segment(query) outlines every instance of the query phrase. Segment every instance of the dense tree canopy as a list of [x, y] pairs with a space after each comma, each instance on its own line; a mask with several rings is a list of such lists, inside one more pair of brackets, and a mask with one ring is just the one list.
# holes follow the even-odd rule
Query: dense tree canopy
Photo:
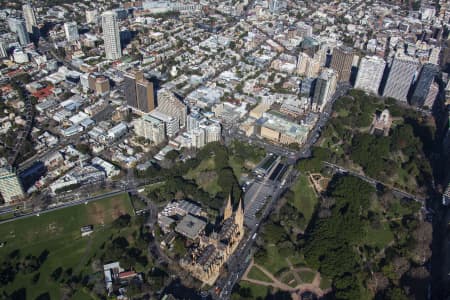
[[355, 280], [350, 280], [349, 275], [357, 273], [361, 262], [354, 248], [358, 245], [363, 237], [367, 211], [371, 195], [374, 191], [373, 187], [361, 180], [355, 177], [346, 176], [338, 178], [330, 184], [328, 196], [336, 199], [335, 205], [331, 210], [331, 217], [322, 219], [317, 217], [313, 219], [306, 234], [305, 258], [310, 265], [316, 268], [324, 275], [334, 279], [337, 291], [336, 296], [340, 295], [357, 295], [360, 286], [355, 286]]

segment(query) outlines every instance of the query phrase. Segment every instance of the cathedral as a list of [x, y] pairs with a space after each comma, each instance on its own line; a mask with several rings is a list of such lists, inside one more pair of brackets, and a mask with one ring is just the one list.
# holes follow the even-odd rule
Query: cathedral
[[220, 269], [237, 247], [244, 235], [244, 213], [241, 199], [239, 202], [238, 208], [233, 212], [231, 201], [231, 196], [229, 196], [224, 212], [219, 232], [213, 232], [210, 236], [203, 235], [199, 237], [197, 246], [192, 249], [185, 257], [180, 260], [180, 266], [190, 272], [192, 276], [209, 285], [213, 285], [220, 273]]

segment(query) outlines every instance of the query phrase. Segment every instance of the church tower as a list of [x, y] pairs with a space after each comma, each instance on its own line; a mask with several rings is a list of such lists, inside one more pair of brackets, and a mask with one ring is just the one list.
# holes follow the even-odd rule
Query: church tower
[[244, 210], [242, 204], [242, 199], [240, 199], [238, 207], [235, 213], [235, 222], [238, 226], [239, 230], [242, 230], [244, 225]]
[[233, 209], [232, 211], [231, 195], [231, 193], [228, 198], [227, 203], [224, 209], [223, 219], [224, 221], [231, 217], [232, 215]]

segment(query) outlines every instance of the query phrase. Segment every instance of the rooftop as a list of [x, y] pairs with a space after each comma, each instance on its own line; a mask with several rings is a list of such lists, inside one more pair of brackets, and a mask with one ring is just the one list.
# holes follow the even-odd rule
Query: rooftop
[[196, 239], [206, 226], [206, 222], [189, 214], [187, 214], [176, 227], [175, 230], [179, 233], [190, 239]]

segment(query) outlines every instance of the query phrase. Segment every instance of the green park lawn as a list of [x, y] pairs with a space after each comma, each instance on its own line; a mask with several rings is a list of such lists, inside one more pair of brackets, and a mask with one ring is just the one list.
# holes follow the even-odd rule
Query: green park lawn
[[240, 180], [242, 175], [251, 171], [263, 158], [257, 157], [257, 159], [248, 158], [243, 162], [237, 157], [233, 155], [230, 155], [229, 160], [229, 164], [232, 169], [237, 179]]
[[294, 196], [291, 204], [295, 207], [304, 215], [306, 223], [304, 224], [308, 224], [314, 212], [316, 204], [317, 204], [318, 200], [312, 187], [310, 186], [309, 181], [306, 175], [300, 175], [295, 185], [293, 186], [292, 191], [294, 192]]
[[327, 278], [322, 276], [321, 279], [320, 286], [319, 286], [322, 290], [326, 290], [331, 288], [332, 286], [332, 281]]
[[287, 272], [283, 277], [281, 281], [286, 284], [292, 287], [296, 287], [299, 283], [300, 282], [297, 282], [295, 277], [293, 273], [290, 271], [291, 272]]
[[372, 226], [367, 226], [366, 230], [366, 234], [364, 235], [365, 239], [364, 243], [367, 245], [372, 246], [379, 247], [377, 248], [382, 249], [384, 248], [394, 240], [394, 236], [389, 226], [389, 222], [384, 222], [379, 225], [380, 226], [375, 228]]
[[272, 282], [273, 281], [258, 268], [254, 266], [253, 266], [249, 273], [248, 274], [248, 278], [257, 280], [262, 281], [268, 282]]
[[288, 268], [288, 265], [284, 257], [280, 255], [277, 246], [273, 244], [268, 244], [270, 245], [266, 245], [267, 257], [268, 259], [263, 262], [262, 265], [259, 261], [258, 264], [260, 264], [270, 272], [273, 274], [279, 273], [278, 272], [283, 269]]
[[303, 270], [299, 272], [299, 275], [303, 283], [312, 283], [316, 274], [316, 272], [311, 270], [312, 271], [307, 270]]
[[184, 177], [187, 179], [194, 179], [198, 177], [201, 172], [208, 171], [214, 171], [215, 169], [215, 164], [214, 159], [213, 157], [209, 157], [209, 158], [202, 161], [201, 162], [195, 169], [191, 169]]
[[235, 175], [238, 180], [240, 180], [242, 174], [244, 169], [243, 165], [238, 162], [232, 155], [229, 159], [229, 164], [231, 168], [232, 168]]
[[214, 196], [222, 190], [218, 182], [218, 178], [215, 165], [214, 157], [210, 157], [210, 158], [203, 160], [195, 169], [191, 169], [184, 177], [187, 179], [195, 180], [195, 181], [200, 187], [211, 195]]
[[[60, 266], [63, 270], [72, 269], [72, 274], [85, 276], [94, 273], [91, 262], [94, 257], [100, 257], [101, 245], [120, 230], [112, 227], [111, 223], [118, 217], [123, 214], [133, 215], [132, 205], [127, 194], [123, 194], [90, 203], [86, 205], [80, 205], [34, 216], [0, 225], [0, 240], [6, 244], [0, 250], [0, 263], [9, 260], [8, 255], [16, 249], [20, 250], [20, 257], [23, 258], [29, 255], [39, 256], [46, 249], [49, 253], [47, 258], [42, 264], [38, 271], [26, 274], [20, 271], [10, 284], [0, 287], [0, 293], [7, 292], [8, 294], [18, 289], [26, 287], [26, 299], [34, 299], [39, 295], [48, 292], [52, 299], [62, 299], [61, 284], [51, 279], [51, 273]], [[94, 233], [87, 237], [81, 237], [80, 228], [86, 225], [94, 225]], [[75, 299], [90, 299], [89, 293], [85, 291], [77, 291]], [[33, 284], [32, 279], [36, 273], [40, 273], [38, 281]]]
[[[241, 282], [239, 284], [241, 288], [246, 288], [250, 289], [251, 293], [253, 299], [260, 297], [263, 299], [267, 296], [270, 290], [270, 288], [263, 286], [258, 285], [250, 283], [251, 282], [239, 281]], [[232, 299], [239, 299], [239, 297], [240, 296], [236, 295], [238, 297], [232, 297]]]

